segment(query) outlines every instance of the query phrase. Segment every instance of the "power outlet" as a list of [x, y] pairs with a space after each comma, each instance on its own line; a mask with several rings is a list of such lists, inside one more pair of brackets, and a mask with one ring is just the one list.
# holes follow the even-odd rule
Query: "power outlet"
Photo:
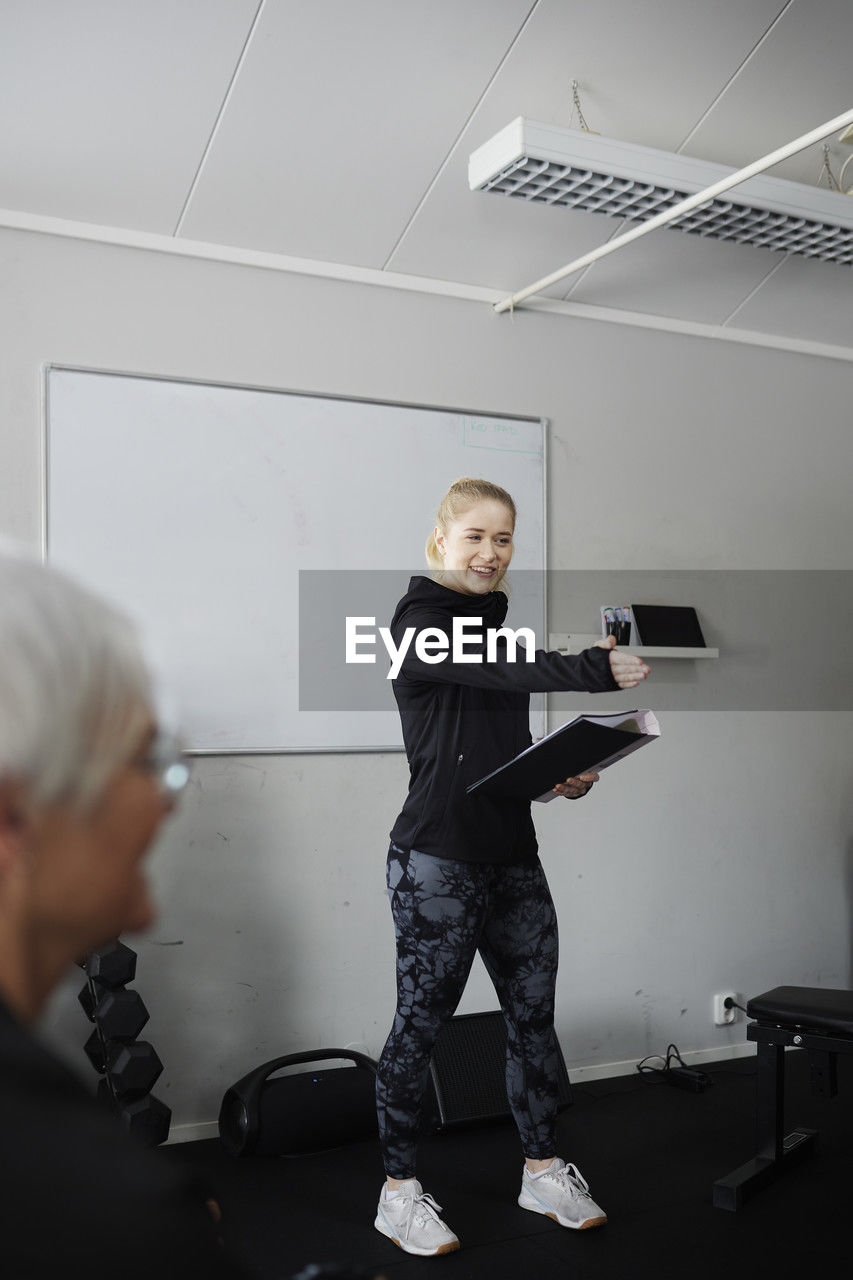
[[715, 1025], [720, 1026], [731, 1024], [736, 1021], [737, 1011], [734, 1006], [727, 1008], [725, 1004], [726, 1000], [737, 1001], [737, 992], [727, 991], [713, 995], [713, 1020]]

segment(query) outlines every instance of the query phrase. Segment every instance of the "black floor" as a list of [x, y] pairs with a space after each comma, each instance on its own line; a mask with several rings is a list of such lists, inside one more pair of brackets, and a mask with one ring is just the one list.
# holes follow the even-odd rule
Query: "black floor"
[[811, 1096], [805, 1052], [787, 1053], [787, 1131], [801, 1124], [820, 1130], [818, 1152], [755, 1195], [736, 1213], [712, 1207], [712, 1182], [753, 1157], [754, 1058], [704, 1066], [714, 1083], [701, 1094], [686, 1093], [654, 1078], [638, 1075], [574, 1086], [574, 1102], [560, 1117], [560, 1154], [579, 1166], [610, 1219], [604, 1228], [573, 1233], [516, 1205], [522, 1163], [515, 1128], [508, 1120], [424, 1138], [418, 1176], [444, 1207], [444, 1216], [462, 1240], [460, 1252], [423, 1260], [404, 1254], [372, 1227], [383, 1174], [374, 1141], [296, 1159], [232, 1158], [223, 1151], [217, 1139], [165, 1148], [165, 1158], [188, 1163], [202, 1173], [220, 1198], [229, 1243], [262, 1280], [288, 1280], [311, 1263], [345, 1264], [367, 1276], [406, 1280], [439, 1274], [449, 1280], [527, 1280], [534, 1275], [576, 1275], [601, 1280], [643, 1280], [647, 1277], [731, 1278], [763, 1273], [791, 1278], [850, 1256], [853, 1223], [853, 1057], [838, 1059], [839, 1093], [833, 1100]]

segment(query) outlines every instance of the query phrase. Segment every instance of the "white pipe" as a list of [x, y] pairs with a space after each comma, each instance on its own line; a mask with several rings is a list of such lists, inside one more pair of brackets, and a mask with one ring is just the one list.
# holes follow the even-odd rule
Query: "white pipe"
[[607, 255], [626, 244], [669, 222], [814, 143], [853, 123], [853, 108], [811, 131], [689, 197], [638, 226], [576, 259], [560, 269], [495, 304], [494, 311], [501, 313], [511, 309], [532, 295], [540, 292], [556, 282]]

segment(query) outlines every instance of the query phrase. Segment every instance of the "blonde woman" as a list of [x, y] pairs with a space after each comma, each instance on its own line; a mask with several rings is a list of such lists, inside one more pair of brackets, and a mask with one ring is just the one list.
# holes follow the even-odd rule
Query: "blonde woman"
[[[397, 1010], [378, 1068], [377, 1099], [380, 1140], [386, 1172], [374, 1226], [408, 1253], [427, 1257], [459, 1249], [459, 1238], [440, 1217], [441, 1207], [416, 1179], [416, 1137], [431, 1053], [438, 1033], [454, 1013], [478, 951], [495, 986], [507, 1025], [507, 1093], [525, 1158], [518, 1204], [573, 1228], [590, 1228], [607, 1221], [576, 1166], [564, 1162], [556, 1153], [557, 1056], [554, 1028], [554, 997], [558, 947], [555, 909], [539, 858], [529, 802], [466, 796], [466, 787], [530, 745], [529, 694], [535, 691], [581, 690], [591, 693], [633, 688], [650, 673], [641, 659], [616, 651], [612, 636], [574, 658], [537, 650], [534, 662], [513, 661], [504, 641], [480, 661], [453, 661], [454, 620], [466, 619], [466, 654], [472, 654], [471, 633], [501, 628], [509, 605], [502, 584], [512, 557], [517, 512], [512, 497], [495, 483], [466, 477], [453, 484], [441, 503], [426, 549], [432, 577], [414, 576], [390, 624], [398, 648], [408, 628], [414, 629], [400, 673], [393, 682], [410, 770], [409, 792], [391, 833], [386, 875], [397, 940]], [[589, 774], [563, 782], [554, 789], [569, 799], [584, 796], [599, 778]]]

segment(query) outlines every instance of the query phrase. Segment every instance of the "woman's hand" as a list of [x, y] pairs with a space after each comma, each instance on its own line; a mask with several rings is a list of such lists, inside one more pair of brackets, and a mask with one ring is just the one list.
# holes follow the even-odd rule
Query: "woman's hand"
[[552, 789], [558, 794], [570, 799], [576, 799], [585, 796], [591, 788], [599, 779], [600, 774], [594, 773], [585, 773], [578, 776], [569, 778], [563, 783], [559, 783]]
[[629, 689], [635, 687], [650, 674], [650, 668], [637, 656], [623, 653], [615, 648], [616, 640], [614, 636], [610, 635], [595, 643], [594, 647], [604, 648], [610, 651], [610, 666], [613, 677], [620, 689]]

